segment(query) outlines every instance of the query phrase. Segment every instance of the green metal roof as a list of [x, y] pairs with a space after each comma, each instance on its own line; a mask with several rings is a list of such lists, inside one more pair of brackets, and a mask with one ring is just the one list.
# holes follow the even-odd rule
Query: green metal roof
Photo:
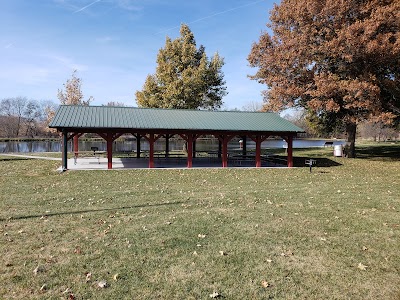
[[304, 132], [304, 130], [298, 127], [274, 113], [258, 112], [209, 111], [193, 110], [163, 109], [123, 107], [101, 106], [72, 106], [64, 105], [59, 107], [52, 122], [48, 127], [60, 129], [66, 128], [105, 129], [154, 129], [159, 130], [163, 129], [170, 130], [227, 131], [276, 132]]

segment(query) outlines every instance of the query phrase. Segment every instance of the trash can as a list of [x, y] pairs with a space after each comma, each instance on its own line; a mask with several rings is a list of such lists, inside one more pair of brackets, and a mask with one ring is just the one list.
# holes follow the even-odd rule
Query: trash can
[[342, 157], [343, 155], [343, 145], [339, 144], [341, 145], [335, 145], [334, 148], [334, 157]]

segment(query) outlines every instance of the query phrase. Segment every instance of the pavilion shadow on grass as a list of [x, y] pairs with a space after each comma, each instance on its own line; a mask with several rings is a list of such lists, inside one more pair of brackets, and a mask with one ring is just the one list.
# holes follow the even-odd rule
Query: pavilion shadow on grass
[[279, 136], [287, 142], [287, 167], [293, 167], [292, 149], [294, 137], [303, 130], [274, 113], [256, 112], [211, 111], [195, 110], [160, 109], [99, 106], [81, 106], [61, 105], [57, 111], [54, 118], [48, 127], [55, 128], [62, 133], [62, 169], [67, 171], [67, 144], [68, 140], [74, 139], [74, 151], [78, 154], [78, 138], [86, 133], [96, 133], [107, 142], [107, 151], [108, 169], [112, 169], [112, 143], [123, 134], [131, 134], [136, 137], [138, 148], [137, 157], [140, 158], [140, 139], [145, 138], [149, 144], [149, 168], [154, 168], [154, 144], [160, 137], [164, 137], [166, 142], [166, 157], [168, 157], [168, 140], [172, 137], [178, 135], [187, 142], [187, 168], [192, 167], [195, 142], [200, 136], [211, 135], [216, 137], [220, 142], [221, 148], [220, 155], [223, 167], [228, 167], [228, 144], [231, 139], [237, 136], [243, 139], [243, 156], [246, 156], [246, 139], [249, 138], [256, 143], [255, 162], [255, 167], [261, 167], [261, 143], [271, 136]]

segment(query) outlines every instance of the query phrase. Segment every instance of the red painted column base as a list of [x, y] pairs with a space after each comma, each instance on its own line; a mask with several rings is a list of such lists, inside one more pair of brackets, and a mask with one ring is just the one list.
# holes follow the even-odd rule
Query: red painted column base
[[289, 136], [287, 140], [288, 146], [287, 160], [288, 166], [289, 168], [293, 167], [293, 137], [291, 136]]

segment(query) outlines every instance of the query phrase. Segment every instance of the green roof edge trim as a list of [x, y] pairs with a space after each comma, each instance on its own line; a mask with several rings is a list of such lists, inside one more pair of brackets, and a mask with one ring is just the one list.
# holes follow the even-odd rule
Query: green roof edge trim
[[204, 131], [269, 132], [287, 132], [298, 133], [305, 131], [277, 114], [269, 112], [224, 111], [191, 110], [177, 109], [146, 108], [103, 106], [87, 106], [61, 105], [57, 110], [55, 116], [49, 125], [50, 128], [65, 129], [96, 129], [157, 130], [178, 130]]

